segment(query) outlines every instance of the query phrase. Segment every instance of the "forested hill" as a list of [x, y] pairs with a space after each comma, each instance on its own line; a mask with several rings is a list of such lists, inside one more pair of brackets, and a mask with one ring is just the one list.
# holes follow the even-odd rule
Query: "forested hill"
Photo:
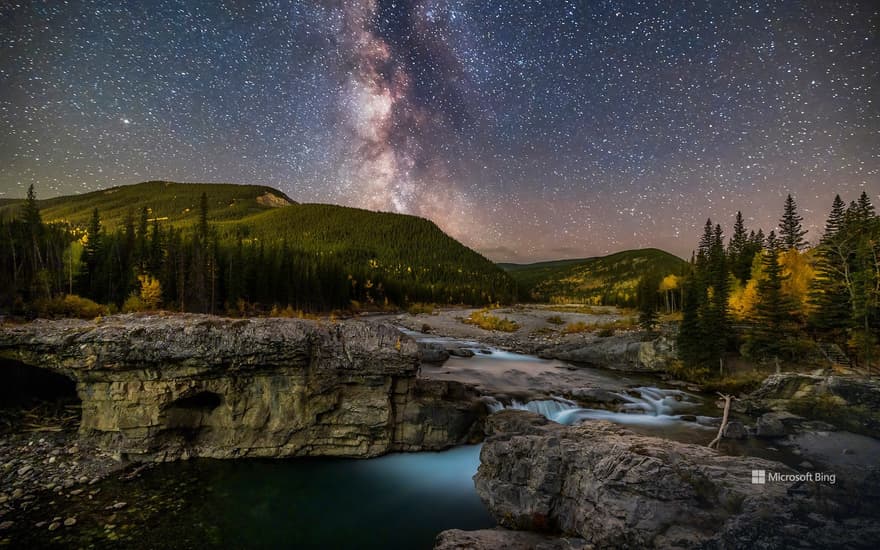
[[638, 283], [645, 273], [656, 273], [663, 277], [682, 274], [687, 264], [684, 260], [659, 249], [650, 248], [624, 251], [602, 257], [553, 261], [530, 264], [498, 264], [514, 278], [523, 294], [521, 298], [535, 301], [560, 303], [567, 302], [601, 305], [612, 305], [631, 306], [635, 305]]
[[[151, 181], [133, 185], [120, 186], [79, 195], [65, 196], [36, 201], [46, 222], [65, 222], [83, 227], [89, 222], [94, 208], [99, 208], [103, 226], [111, 230], [120, 226], [132, 209], [137, 216], [143, 207], [148, 208], [149, 219], [157, 218], [164, 222], [180, 227], [196, 224], [201, 194], [205, 193], [208, 199], [208, 216], [211, 221], [240, 219], [269, 209], [296, 204], [283, 193], [270, 187], [251, 185], [182, 183], [159, 181]], [[16, 213], [24, 203], [22, 199], [0, 202], [0, 218], [8, 218]]]
[[[433, 222], [418, 217], [321, 204], [298, 204], [274, 188], [225, 184], [181, 184], [166, 182], [149, 182], [81, 195], [33, 201], [46, 228], [38, 233], [47, 241], [39, 256], [29, 260], [31, 273], [21, 265], [35, 230], [27, 221], [28, 204], [25, 200], [0, 203], [0, 223], [10, 228], [0, 234], [0, 262], [11, 278], [17, 269], [15, 289], [1, 298], [7, 303], [27, 303], [72, 291], [97, 302], [121, 307], [141, 290], [147, 279], [160, 285], [162, 307], [192, 311], [231, 311], [253, 306], [264, 311], [273, 307], [318, 311], [369, 304], [403, 306], [416, 302], [482, 304], [515, 300], [517, 284], [498, 266], [444, 233]], [[96, 209], [100, 222], [96, 230], [93, 215]]]

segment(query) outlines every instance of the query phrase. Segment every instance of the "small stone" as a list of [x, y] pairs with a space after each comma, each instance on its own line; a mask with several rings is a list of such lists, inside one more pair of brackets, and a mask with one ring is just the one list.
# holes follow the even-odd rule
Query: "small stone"
[[37, 522], [35, 525], [36, 528], [43, 528], [48, 523], [45, 521], [39, 521], [41, 522]]
[[2, 504], [8, 501], [9, 497], [8, 496], [4, 494], [0, 494], [0, 504]]
[[89, 481], [89, 485], [93, 485], [99, 482], [100, 481], [100, 477], [94, 477]]
[[59, 522], [55, 521], [50, 524], [48, 528], [49, 531], [54, 531], [58, 529], [61, 525]]
[[20, 477], [26, 474], [33, 469], [31, 465], [25, 465], [18, 469], [17, 473]]
[[855, 453], [855, 451], [851, 449], [847, 448], [846, 448], [842, 450], [842, 454], [847, 455], [854, 455]]
[[65, 519], [63, 523], [65, 527], [69, 527], [75, 525], [77, 521], [75, 517], [70, 517], [66, 519]]
[[90, 479], [86, 476], [81, 476], [78, 480], [79, 483], [87, 483], [89, 480]]
[[79, 495], [84, 492], [84, 489], [80, 488], [80, 489], [71, 490], [70, 493], [71, 495], [75, 496]]
[[14, 524], [14, 522], [10, 520], [8, 520], [1, 523], [0, 524], [0, 531], [7, 530], [11, 528]]
[[56, 457], [54, 456], [50, 456], [48, 460], [49, 465], [50, 464], [54, 464], [56, 461]]
[[12, 498], [15, 499], [20, 498], [24, 493], [22, 489], [21, 488], [16, 488], [13, 492], [12, 494]]
[[126, 507], [128, 503], [124, 502], [117, 502], [112, 505], [112, 509], [117, 510], [119, 510]]

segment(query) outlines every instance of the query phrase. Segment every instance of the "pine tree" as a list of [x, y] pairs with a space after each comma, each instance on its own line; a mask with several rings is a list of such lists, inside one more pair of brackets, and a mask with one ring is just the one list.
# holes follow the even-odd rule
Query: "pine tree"
[[660, 274], [656, 272], [649, 272], [640, 279], [637, 289], [637, 301], [639, 313], [639, 324], [645, 330], [651, 330], [656, 326], [659, 316], [658, 311], [661, 302], [659, 289], [662, 278]]
[[44, 267], [43, 256], [40, 245], [44, 231], [40, 212], [36, 200], [34, 185], [29, 185], [26, 202], [24, 206], [23, 217], [27, 233], [27, 245], [24, 250], [26, 271], [22, 275], [23, 286], [32, 298], [38, 293], [49, 294], [44, 284], [40, 284], [40, 273]]
[[147, 207], [142, 207], [140, 217], [137, 233], [137, 243], [134, 263], [138, 270], [139, 274], [143, 274], [148, 270], [149, 262], [149, 238], [148, 234], [149, 228], [149, 220]]
[[818, 337], [823, 340], [840, 341], [851, 323], [852, 313], [851, 297], [846, 282], [851, 277], [847, 258], [849, 254], [846, 242], [849, 238], [846, 234], [846, 211], [845, 204], [839, 195], [835, 195], [831, 210], [825, 225], [825, 231], [816, 250], [816, 276], [811, 284], [809, 298], [813, 308], [809, 321], [810, 326], [819, 331]]
[[708, 299], [702, 313], [703, 330], [705, 339], [705, 344], [712, 360], [721, 359], [726, 351], [729, 334], [729, 315], [728, 311], [729, 291], [728, 271], [727, 260], [723, 244], [724, 240], [722, 228], [719, 223], [713, 230], [707, 265]]
[[93, 211], [87, 230], [87, 239], [84, 251], [85, 260], [82, 265], [83, 269], [81, 287], [83, 294], [96, 301], [102, 301], [103, 296], [101, 292], [104, 286], [100, 284], [99, 276], [100, 278], [99, 269], [103, 263], [102, 252], [102, 243], [101, 220], [99, 212], [96, 207]]
[[739, 210], [736, 215], [733, 233], [728, 246], [728, 255], [730, 263], [731, 272], [741, 283], [745, 284], [749, 276], [754, 253], [750, 254], [749, 237], [746, 233], [742, 214]]
[[[679, 330], [677, 341], [678, 356], [686, 366], [691, 367], [701, 366], [707, 362], [706, 348], [704, 344], [704, 334], [699, 312], [701, 297], [701, 292], [698, 282], [692, 273], [685, 278], [683, 285], [682, 320]], [[691, 262], [692, 268], [695, 263]]]
[[790, 326], [792, 305], [787, 299], [782, 290], [782, 285], [784, 278], [779, 262], [780, 244], [776, 237], [775, 232], [771, 231], [768, 237], [763, 266], [765, 278], [758, 284], [758, 300], [755, 317], [755, 326], [749, 335], [748, 344], [749, 354], [755, 357], [777, 357], [787, 350], [787, 341], [790, 337]]
[[797, 213], [797, 205], [789, 193], [785, 202], [783, 217], [780, 220], [780, 230], [779, 239], [782, 250], [797, 249], [803, 249], [806, 245], [804, 238], [807, 232], [802, 227], [803, 218]]
[[867, 192], [863, 191], [860, 196], [856, 204], [856, 210], [860, 220], [866, 221], [872, 219], [875, 215], [874, 208], [867, 194]]
[[825, 225], [824, 233], [820, 242], [820, 246], [824, 243], [829, 242], [839, 235], [844, 226], [846, 214], [846, 208], [845, 204], [839, 195], [835, 195], [832, 205], [831, 211]]
[[30, 230], [34, 230], [43, 224], [39, 208], [37, 204], [34, 185], [30, 185], [27, 192], [27, 197], [23, 209], [23, 219]]

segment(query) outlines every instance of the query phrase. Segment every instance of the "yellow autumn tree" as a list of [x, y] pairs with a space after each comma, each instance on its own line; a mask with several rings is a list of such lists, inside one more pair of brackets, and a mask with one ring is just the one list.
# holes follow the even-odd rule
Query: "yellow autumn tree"
[[764, 277], [763, 270], [763, 254], [756, 254], [753, 260], [750, 277], [746, 284], [742, 285], [737, 282], [731, 284], [731, 290], [728, 301], [729, 309], [734, 318], [741, 321], [750, 317], [754, 314], [758, 300], [758, 285]]
[[140, 284], [140, 292], [133, 292], [124, 302], [123, 307], [123, 312], [133, 312], [155, 310], [161, 306], [162, 298], [161, 284], [158, 280], [148, 275], [139, 275], [138, 280]]
[[793, 304], [797, 305], [797, 311], [808, 314], [809, 303], [808, 296], [810, 285], [815, 277], [813, 255], [811, 251], [801, 252], [796, 249], [790, 249], [781, 253], [779, 259], [783, 277], [782, 286], [783, 293], [790, 298]]
[[152, 310], [158, 309], [161, 305], [162, 301], [162, 290], [159, 280], [149, 275], [139, 275], [138, 279], [140, 283], [140, 298], [146, 308]]
[[680, 300], [679, 293], [677, 292], [680, 286], [680, 278], [674, 274], [669, 274], [662, 279], [660, 285], [659, 290], [664, 296], [665, 305], [667, 314], [680, 308]]

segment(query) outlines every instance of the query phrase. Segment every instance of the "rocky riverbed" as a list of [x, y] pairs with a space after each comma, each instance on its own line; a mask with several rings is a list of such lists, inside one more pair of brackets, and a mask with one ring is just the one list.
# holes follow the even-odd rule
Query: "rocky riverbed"
[[[66, 432], [10, 434], [0, 437], [0, 511], [0, 543], [5, 539], [4, 533], [23, 526], [15, 525], [22, 513], [38, 514], [51, 500], [60, 498], [91, 499], [99, 492], [93, 487], [105, 477], [126, 467], [110, 452], [84, 445], [77, 440], [76, 431]], [[72, 526], [78, 521], [75, 516], [49, 516], [25, 528], [44, 529], [50, 532]]]
[[[393, 323], [406, 329], [462, 341], [474, 341], [510, 352], [595, 366], [605, 369], [637, 373], [662, 373], [674, 357], [674, 341], [667, 334], [644, 341], [642, 332], [631, 328], [634, 323], [630, 317], [614, 307], [596, 306], [590, 308], [530, 305], [492, 309], [490, 315], [516, 322], [517, 329], [511, 332], [490, 331], [465, 322], [470, 315], [478, 310], [470, 308], [449, 308], [436, 310], [432, 313], [384, 315], [375, 318]], [[441, 346], [425, 346], [424, 357], [429, 361], [442, 361], [456, 353], [456, 347]]]

